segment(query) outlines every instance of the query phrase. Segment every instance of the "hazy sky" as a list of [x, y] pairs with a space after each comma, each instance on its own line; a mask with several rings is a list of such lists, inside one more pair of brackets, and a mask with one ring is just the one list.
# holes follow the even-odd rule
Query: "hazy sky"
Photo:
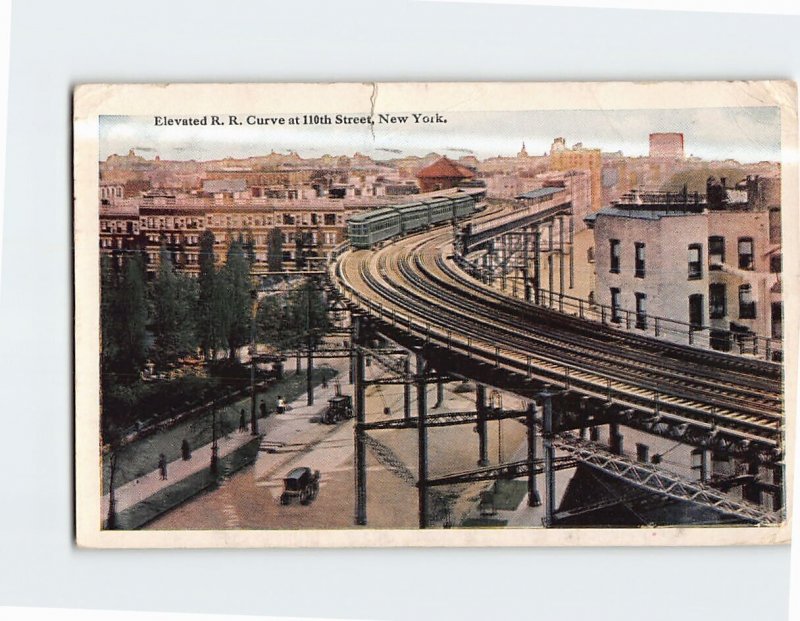
[[[446, 112], [447, 124], [414, 124], [376, 125], [374, 138], [366, 125], [272, 126], [225, 126], [211, 127], [155, 126], [153, 117], [100, 117], [100, 158], [104, 159], [111, 154], [125, 154], [131, 149], [149, 159], [157, 155], [164, 159], [203, 160], [268, 154], [272, 150], [279, 152], [297, 151], [302, 157], [317, 157], [325, 154], [350, 155], [357, 151], [381, 159], [407, 155], [422, 155], [434, 151], [454, 157], [472, 153], [481, 159], [498, 155], [516, 155], [523, 140], [530, 155], [541, 154], [548, 150], [555, 136], [564, 136], [569, 146], [580, 141], [586, 147], [601, 148], [605, 151], [622, 151], [626, 156], [646, 155], [648, 151], [648, 134], [652, 132], [683, 132], [686, 154], [709, 159], [735, 159], [745, 162], [780, 159], [780, 117], [778, 107], [662, 110], [608, 110], [496, 112]], [[240, 113], [238, 118], [244, 122], [247, 113]]]

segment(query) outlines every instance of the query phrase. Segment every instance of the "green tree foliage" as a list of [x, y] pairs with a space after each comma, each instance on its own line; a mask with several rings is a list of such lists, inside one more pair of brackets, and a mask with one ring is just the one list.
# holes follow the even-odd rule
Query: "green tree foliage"
[[290, 310], [287, 304], [286, 296], [278, 295], [268, 295], [259, 304], [256, 320], [258, 340], [268, 343], [280, 350], [289, 349], [295, 346], [297, 337], [291, 324], [290, 315]]
[[216, 349], [224, 344], [224, 338], [221, 326], [222, 320], [221, 315], [222, 311], [220, 306], [222, 296], [216, 291], [218, 276], [215, 265], [214, 247], [215, 241], [213, 231], [205, 230], [200, 237], [199, 244], [199, 263], [197, 321], [197, 329], [200, 346], [208, 360]]
[[105, 374], [118, 374], [123, 382], [133, 381], [138, 375], [146, 359], [147, 353], [146, 330], [148, 315], [146, 293], [144, 264], [140, 255], [134, 254], [125, 259], [120, 270], [115, 268], [109, 260], [104, 260], [101, 266], [101, 316], [102, 366]]
[[256, 261], [255, 240], [252, 233], [249, 229], [245, 232], [242, 245], [249, 264], [251, 268]]
[[216, 299], [220, 305], [223, 333], [226, 338], [229, 351], [229, 358], [234, 361], [237, 357], [236, 350], [250, 340], [251, 311], [252, 299], [251, 295], [252, 287], [250, 276], [250, 265], [241, 241], [233, 241], [229, 247], [226, 259], [226, 264], [220, 272], [220, 286], [216, 288]]
[[257, 326], [259, 339], [272, 345], [278, 349], [282, 350], [305, 346], [310, 336], [312, 345], [317, 345], [330, 326], [325, 300], [320, 289], [309, 279], [304, 285], [293, 290], [289, 294], [268, 296], [260, 303], [257, 316]]
[[305, 342], [306, 334], [310, 336], [312, 345], [316, 346], [330, 326], [326, 303], [321, 291], [315, 282], [308, 279], [303, 286], [292, 291], [290, 297], [293, 310], [294, 323], [297, 330], [301, 335], [301, 340]]
[[195, 352], [198, 345], [196, 329], [196, 315], [197, 285], [194, 280], [184, 274], [177, 273], [166, 249], [162, 247], [160, 254], [160, 266], [151, 288], [152, 310], [151, 328], [154, 334], [152, 355], [156, 365], [162, 368], [176, 362], [182, 356]]
[[283, 265], [283, 251], [282, 234], [279, 228], [273, 228], [270, 232], [269, 239], [268, 262], [268, 267], [270, 271], [282, 271]]

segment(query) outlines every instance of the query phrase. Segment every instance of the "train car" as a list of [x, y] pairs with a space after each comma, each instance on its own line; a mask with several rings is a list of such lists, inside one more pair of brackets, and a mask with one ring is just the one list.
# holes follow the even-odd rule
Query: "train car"
[[421, 202], [416, 202], [398, 206], [393, 209], [401, 216], [401, 233], [404, 234], [425, 228], [430, 224], [430, 211], [429, 206]]
[[460, 196], [453, 199], [454, 213], [454, 218], [459, 219], [470, 215], [476, 211], [476, 201], [472, 196], [466, 195]]
[[395, 209], [387, 207], [351, 216], [348, 221], [348, 235], [351, 245], [356, 248], [369, 248], [379, 242], [401, 234], [401, 214]]
[[426, 201], [430, 208], [430, 224], [435, 224], [451, 220], [453, 216], [453, 212], [454, 198], [448, 197], [437, 197]]
[[355, 248], [369, 248], [378, 243], [397, 236], [420, 230], [432, 225], [447, 222], [453, 218], [462, 219], [477, 211], [480, 190], [470, 189], [463, 192], [451, 190], [451, 194], [424, 199], [420, 201], [376, 209], [355, 215], [348, 220], [348, 235], [351, 245]]

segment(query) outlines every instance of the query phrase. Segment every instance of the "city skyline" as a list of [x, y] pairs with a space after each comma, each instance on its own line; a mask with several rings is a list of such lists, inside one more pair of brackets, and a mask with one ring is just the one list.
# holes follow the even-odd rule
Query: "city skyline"
[[124, 155], [132, 149], [138, 154], [170, 161], [205, 161], [266, 156], [272, 151], [285, 154], [295, 152], [305, 159], [361, 153], [378, 161], [438, 153], [454, 158], [470, 154], [482, 161], [494, 157], [514, 157], [524, 141], [528, 154], [535, 156], [548, 153], [554, 137], [564, 137], [568, 147], [581, 142], [585, 148], [599, 148], [606, 153], [622, 152], [627, 157], [647, 156], [649, 133], [675, 132], [684, 134], [686, 156], [709, 161], [734, 160], [744, 164], [780, 160], [780, 117], [778, 107], [665, 110], [567, 110], [512, 112], [468, 112], [446, 113], [447, 124], [273, 126], [227, 126], [211, 127], [155, 126], [151, 116], [100, 116], [100, 159], [105, 161], [111, 154]]

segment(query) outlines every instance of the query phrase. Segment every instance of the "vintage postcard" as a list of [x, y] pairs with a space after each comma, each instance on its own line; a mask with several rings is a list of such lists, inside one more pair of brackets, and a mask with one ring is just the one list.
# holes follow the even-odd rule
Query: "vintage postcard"
[[787, 543], [789, 530], [796, 396], [798, 253], [791, 240], [798, 237], [796, 88], [791, 82], [677, 82], [673, 83], [245, 84], [86, 85], [74, 90], [75, 259], [76, 526], [78, 545], [93, 547], [708, 545]]

